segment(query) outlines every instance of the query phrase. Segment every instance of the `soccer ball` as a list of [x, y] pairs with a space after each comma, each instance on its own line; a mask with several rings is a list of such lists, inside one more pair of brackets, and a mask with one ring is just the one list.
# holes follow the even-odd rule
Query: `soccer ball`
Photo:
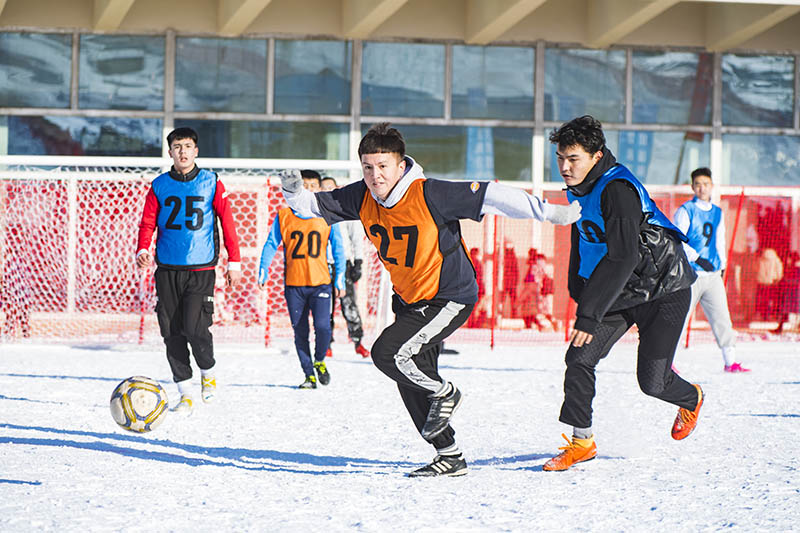
[[110, 409], [113, 418], [118, 425], [126, 430], [138, 432], [149, 432], [162, 423], [167, 414], [168, 400], [166, 392], [157, 381], [141, 376], [133, 376], [122, 381], [113, 391], [110, 402]]

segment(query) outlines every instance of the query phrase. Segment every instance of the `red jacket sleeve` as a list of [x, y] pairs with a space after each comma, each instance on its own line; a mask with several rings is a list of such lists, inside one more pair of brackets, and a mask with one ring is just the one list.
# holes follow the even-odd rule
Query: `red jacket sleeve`
[[214, 211], [221, 222], [224, 244], [227, 251], [229, 263], [238, 263], [241, 261], [237, 231], [228, 199], [228, 194], [222, 182], [218, 179], [213, 204]]
[[156, 226], [159, 208], [158, 201], [151, 187], [147, 193], [142, 216], [139, 226], [138, 240], [137, 244], [136, 253], [142, 250], [149, 250]]

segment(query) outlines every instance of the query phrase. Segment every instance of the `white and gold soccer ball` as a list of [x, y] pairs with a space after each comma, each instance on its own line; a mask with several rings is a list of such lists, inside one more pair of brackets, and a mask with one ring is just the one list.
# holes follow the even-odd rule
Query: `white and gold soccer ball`
[[133, 376], [122, 381], [113, 391], [110, 402], [110, 408], [112, 416], [117, 424], [126, 430], [138, 432], [148, 432], [154, 429], [163, 422], [168, 410], [168, 400], [166, 392], [158, 382], [149, 378], [141, 376]]

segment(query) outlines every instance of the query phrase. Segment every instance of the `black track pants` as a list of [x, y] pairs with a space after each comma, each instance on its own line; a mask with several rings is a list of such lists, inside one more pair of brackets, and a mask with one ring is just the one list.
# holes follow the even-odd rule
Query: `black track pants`
[[340, 299], [342, 313], [346, 321], [349, 338], [356, 344], [360, 343], [363, 336], [363, 330], [361, 317], [357, 306], [355, 289], [354, 284], [347, 276], [345, 279], [345, 293]]
[[607, 355], [616, 341], [635, 323], [639, 329], [639, 344], [637, 362], [637, 377], [640, 388], [644, 393], [683, 408], [694, 409], [698, 400], [696, 389], [689, 383], [673, 372], [671, 367], [691, 298], [691, 291], [687, 288], [665, 296], [660, 299], [617, 312], [607, 314], [596, 329], [591, 343], [579, 348], [570, 346], [566, 354], [566, 369], [564, 385], [565, 396], [559, 419], [563, 423], [582, 428], [592, 426], [592, 403], [595, 393], [595, 368], [601, 359]]
[[191, 345], [191, 350], [199, 369], [208, 369], [214, 366], [213, 338], [209, 329], [212, 323], [213, 313], [213, 294], [215, 278], [215, 270], [198, 271], [157, 268], [155, 274], [156, 291], [158, 299], [156, 310], [161, 333], [166, 346], [167, 356], [175, 382], [183, 381], [192, 377], [188, 345]]
[[[438, 358], [442, 341], [462, 325], [470, 315], [474, 304], [465, 305], [454, 302], [437, 300], [420, 302], [407, 306], [393, 305], [396, 316], [395, 322], [384, 330], [373, 345], [371, 352], [374, 365], [390, 378], [396, 382], [404, 403], [418, 431], [423, 427], [431, 405], [430, 395], [440, 389], [444, 381], [438, 373]], [[430, 442], [438, 449], [445, 448], [454, 444], [454, 430], [449, 426]]]

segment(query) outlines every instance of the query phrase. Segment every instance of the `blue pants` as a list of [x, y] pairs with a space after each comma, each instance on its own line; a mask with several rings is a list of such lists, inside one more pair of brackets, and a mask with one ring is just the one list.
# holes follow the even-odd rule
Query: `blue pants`
[[327, 350], [330, 344], [332, 332], [330, 323], [331, 313], [332, 291], [331, 284], [316, 286], [285, 286], [285, 296], [293, 330], [296, 350], [303, 370], [306, 376], [314, 376], [314, 368], [310, 353], [308, 315], [310, 310], [313, 317], [315, 336], [315, 342], [314, 361], [323, 361]]

